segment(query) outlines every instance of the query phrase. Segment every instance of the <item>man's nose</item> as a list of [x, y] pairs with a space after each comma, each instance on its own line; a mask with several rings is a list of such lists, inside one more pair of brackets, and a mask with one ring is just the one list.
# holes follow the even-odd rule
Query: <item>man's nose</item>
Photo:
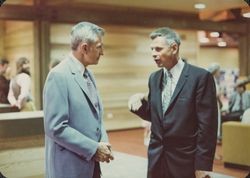
[[100, 51], [100, 55], [104, 55], [104, 51], [103, 46]]
[[157, 55], [155, 51], [152, 51], [151, 54], [154, 59], [155, 57], [156, 59]]

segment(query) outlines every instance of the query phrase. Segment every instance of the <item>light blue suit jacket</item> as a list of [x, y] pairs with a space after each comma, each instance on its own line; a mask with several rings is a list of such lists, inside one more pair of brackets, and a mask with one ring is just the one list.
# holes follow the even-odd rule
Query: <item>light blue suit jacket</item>
[[[76, 65], [71, 57], [68, 57], [59, 64], [49, 73], [45, 83], [43, 99], [44, 101], [44, 123], [45, 131], [46, 161], [46, 178], [92, 178], [94, 169], [94, 161], [92, 158], [96, 151], [98, 146], [98, 142], [101, 141], [108, 142], [107, 134], [103, 126], [102, 119], [103, 110], [99, 94], [98, 97], [100, 105], [100, 109], [94, 107], [93, 103], [90, 99], [88, 91], [87, 84]], [[94, 82], [95, 81], [93, 76], [90, 71], [90, 76]]]

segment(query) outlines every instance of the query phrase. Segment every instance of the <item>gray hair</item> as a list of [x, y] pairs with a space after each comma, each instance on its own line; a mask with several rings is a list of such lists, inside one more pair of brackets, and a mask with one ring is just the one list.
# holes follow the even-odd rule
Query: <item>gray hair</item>
[[98, 38], [104, 36], [105, 31], [104, 30], [104, 29], [92, 23], [88, 22], [81, 22], [73, 26], [71, 33], [71, 48], [72, 50], [76, 50], [78, 46], [81, 42], [92, 43], [96, 42]]
[[170, 44], [175, 43], [179, 46], [181, 43], [181, 41], [179, 36], [176, 32], [171, 29], [167, 27], [162, 27], [157, 29], [152, 32], [151, 31], [150, 37], [152, 40], [156, 38], [157, 37], [165, 37], [166, 41], [167, 44], [172, 45]]
[[214, 74], [216, 71], [220, 70], [220, 65], [217, 63], [212, 63], [207, 69], [210, 73]]

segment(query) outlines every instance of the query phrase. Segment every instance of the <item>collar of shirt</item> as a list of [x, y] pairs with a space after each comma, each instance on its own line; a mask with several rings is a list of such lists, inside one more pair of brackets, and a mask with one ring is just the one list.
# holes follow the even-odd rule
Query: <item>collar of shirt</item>
[[[173, 78], [172, 79], [177, 83], [178, 80], [184, 67], [184, 63], [185, 64], [182, 59], [179, 59], [176, 65], [171, 68], [169, 72], [171, 73]], [[165, 68], [163, 68], [164, 72], [165, 75], [167, 73], [167, 69]]]
[[70, 58], [71, 56], [72, 60], [74, 63], [75, 68], [80, 72], [83, 77], [83, 74], [85, 70], [85, 68], [83, 64], [77, 59], [76, 58], [71, 52], [70, 54]]

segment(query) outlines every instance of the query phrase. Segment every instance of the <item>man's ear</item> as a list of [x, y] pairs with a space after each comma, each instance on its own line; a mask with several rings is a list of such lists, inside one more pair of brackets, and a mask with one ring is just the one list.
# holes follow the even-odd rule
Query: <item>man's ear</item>
[[81, 51], [85, 54], [89, 53], [88, 52], [89, 47], [87, 43], [81, 43], [80, 46]]
[[177, 54], [179, 47], [176, 43], [173, 43], [171, 46], [171, 47], [173, 54]]

